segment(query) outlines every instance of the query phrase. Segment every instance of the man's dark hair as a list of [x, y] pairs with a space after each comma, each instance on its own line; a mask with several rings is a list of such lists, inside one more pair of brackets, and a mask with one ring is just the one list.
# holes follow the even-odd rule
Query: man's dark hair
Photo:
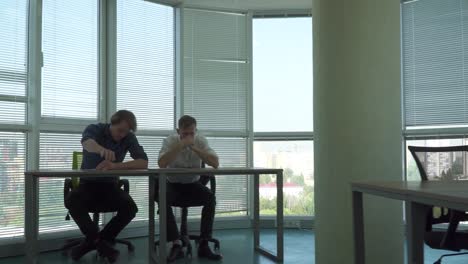
[[185, 115], [181, 117], [178, 122], [178, 128], [182, 128], [182, 129], [190, 127], [193, 125], [197, 126], [197, 122], [195, 118], [191, 116], [187, 115]]
[[131, 131], [132, 130], [134, 133], [137, 129], [137, 123], [135, 115], [130, 111], [126, 110], [120, 110], [118, 111], [112, 115], [111, 120], [111, 124], [114, 125], [118, 124], [124, 121], [129, 125]]

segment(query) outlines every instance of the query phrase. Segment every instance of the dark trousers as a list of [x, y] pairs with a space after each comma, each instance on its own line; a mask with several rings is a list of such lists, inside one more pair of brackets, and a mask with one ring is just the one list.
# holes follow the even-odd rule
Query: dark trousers
[[[131, 221], [135, 216], [138, 210], [137, 206], [131, 196], [118, 187], [115, 183], [86, 183], [79, 186], [79, 187], [71, 191], [65, 201], [65, 205], [73, 219], [79, 227], [82, 233], [90, 240], [94, 240], [99, 238], [112, 241]], [[118, 212], [99, 234], [99, 229], [89, 216], [89, 212]]]
[[186, 207], [203, 206], [202, 213], [200, 231], [200, 235], [202, 239], [207, 239], [212, 237], [213, 223], [215, 214], [216, 200], [215, 196], [210, 189], [203, 185], [199, 182], [187, 184], [173, 183], [167, 182], [167, 241], [173, 241], [179, 239], [180, 236], [175, 217], [171, 206], [182, 207]]

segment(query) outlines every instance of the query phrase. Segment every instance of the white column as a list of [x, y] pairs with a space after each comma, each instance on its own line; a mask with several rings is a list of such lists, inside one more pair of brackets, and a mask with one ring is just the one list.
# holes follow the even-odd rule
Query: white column
[[[339, 264], [353, 261], [353, 243], [350, 181], [370, 179], [375, 180], [402, 180], [401, 98], [400, 71], [400, 1], [378, 0], [313, 0], [314, 76], [314, 121], [316, 240], [316, 263]], [[366, 254], [366, 263], [403, 263], [403, 242], [402, 203], [364, 196]]]

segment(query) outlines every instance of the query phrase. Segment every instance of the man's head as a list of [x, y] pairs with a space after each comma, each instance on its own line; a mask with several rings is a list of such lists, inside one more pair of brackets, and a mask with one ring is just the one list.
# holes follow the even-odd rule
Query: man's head
[[126, 110], [118, 110], [111, 118], [111, 125], [110, 129], [113, 140], [118, 142], [122, 140], [124, 138], [131, 132], [135, 132], [137, 128], [137, 123], [135, 115], [131, 112]]
[[180, 138], [190, 137], [194, 137], [196, 133], [197, 123], [196, 119], [190, 116], [186, 115], [184, 115], [179, 119], [178, 123], [178, 127], [177, 131], [180, 136]]

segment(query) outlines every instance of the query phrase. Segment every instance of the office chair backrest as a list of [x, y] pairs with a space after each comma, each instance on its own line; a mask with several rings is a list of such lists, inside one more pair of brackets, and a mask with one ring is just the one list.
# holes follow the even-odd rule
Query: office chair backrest
[[424, 147], [410, 146], [408, 147], [416, 163], [421, 176], [421, 180], [426, 181], [442, 180], [446, 181], [457, 180], [468, 180], [468, 146], [437, 147]]
[[[464, 180], [468, 180], [468, 146], [433, 147], [428, 147], [410, 146], [408, 147], [417, 165], [420, 176], [422, 181], [441, 181]], [[449, 209], [447, 208], [433, 207], [432, 218], [442, 220], [448, 217], [449, 213]]]
[[[83, 154], [84, 153], [75, 151], [76, 152], [73, 152], [72, 168], [73, 170], [77, 170], [81, 168], [82, 161], [83, 157]], [[72, 187], [75, 188], [79, 186], [79, 177], [74, 176], [73, 178], [72, 176]]]

